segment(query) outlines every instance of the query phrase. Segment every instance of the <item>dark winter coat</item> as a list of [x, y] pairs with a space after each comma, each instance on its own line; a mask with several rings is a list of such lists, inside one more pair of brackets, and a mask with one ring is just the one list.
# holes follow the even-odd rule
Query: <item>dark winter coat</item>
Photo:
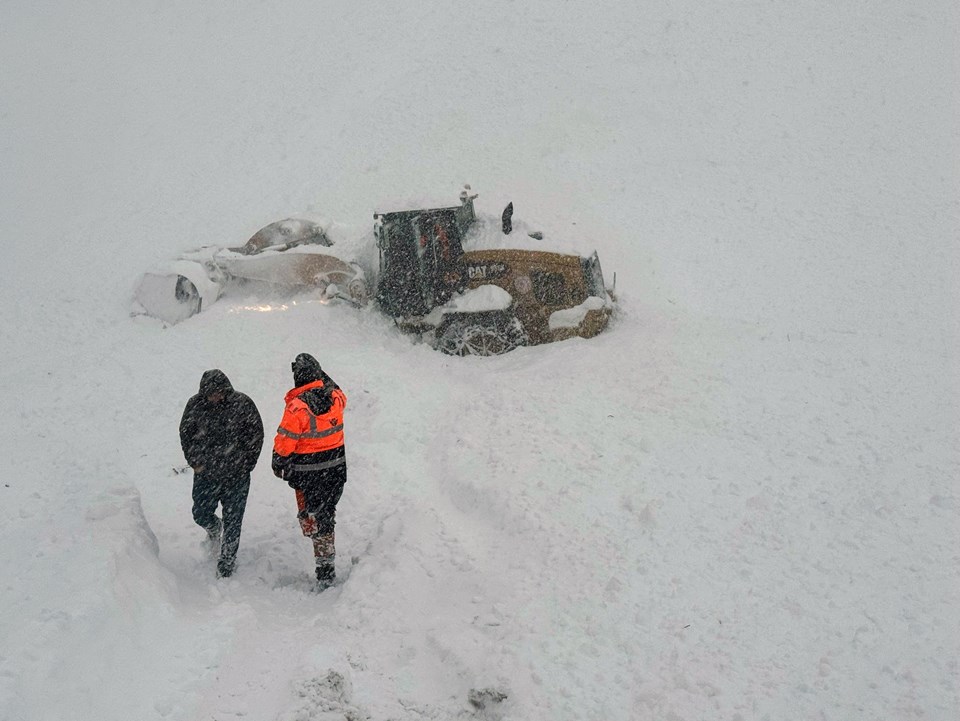
[[[198, 393], [187, 402], [180, 425], [180, 438], [185, 459], [195, 470], [202, 467], [204, 474], [220, 478], [226, 478], [249, 474], [256, 466], [262, 447], [264, 435], [261, 417], [253, 401], [245, 394], [235, 391], [225, 374], [217, 369], [204, 371]], [[209, 397], [219, 392], [225, 397], [219, 402], [210, 402]]]

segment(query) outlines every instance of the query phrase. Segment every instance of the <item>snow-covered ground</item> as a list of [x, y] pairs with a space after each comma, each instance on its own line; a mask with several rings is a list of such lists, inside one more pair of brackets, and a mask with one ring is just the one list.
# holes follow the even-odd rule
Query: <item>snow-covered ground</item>
[[[341, 0], [225, 4], [167, 3], [0, 3], [0, 227], [2, 231], [0, 477], [0, 718], [4, 721], [442, 719], [883, 719], [948, 721], [960, 717], [960, 362], [960, 125], [960, 8], [953, 2], [622, 2], [358, 3]], [[299, 213], [320, 213], [352, 228], [370, 228], [373, 210], [410, 195], [455, 198], [464, 181], [480, 193], [478, 208], [495, 215], [512, 199], [517, 221], [598, 249], [608, 281], [616, 271], [620, 309], [607, 333], [487, 359], [451, 359], [412, 342], [376, 312], [259, 292], [227, 296], [202, 314], [173, 327], [127, 313], [138, 273], [199, 244], [239, 245], [265, 223]], [[182, 473], [176, 423], [203, 370], [218, 366], [259, 405], [268, 430], [279, 420], [293, 356], [311, 351], [346, 390], [350, 479], [337, 514], [340, 587], [310, 593], [311, 550], [296, 524], [293, 492], [270, 474], [267, 448], [254, 476], [235, 578], [217, 581], [190, 515], [190, 477]]]

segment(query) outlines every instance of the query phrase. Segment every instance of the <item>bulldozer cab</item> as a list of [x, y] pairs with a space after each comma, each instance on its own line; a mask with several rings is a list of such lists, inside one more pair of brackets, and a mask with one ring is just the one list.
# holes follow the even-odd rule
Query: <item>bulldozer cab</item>
[[407, 318], [425, 315], [438, 305], [447, 301], [453, 293], [463, 289], [464, 281], [460, 261], [464, 251], [462, 243], [467, 230], [475, 219], [472, 196], [461, 196], [461, 205], [454, 207], [406, 210], [375, 214], [375, 232], [379, 253], [379, 277], [377, 299], [382, 309], [395, 318]]

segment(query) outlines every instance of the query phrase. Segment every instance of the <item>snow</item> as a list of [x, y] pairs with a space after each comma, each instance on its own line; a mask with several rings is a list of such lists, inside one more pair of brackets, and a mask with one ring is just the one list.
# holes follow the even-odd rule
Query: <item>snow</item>
[[[0, 29], [0, 219], [3, 234], [0, 537], [0, 720], [432, 719], [952, 719], [960, 717], [960, 502], [958, 496], [960, 153], [957, 130], [960, 11], [955, 3], [696, 3], [568, 3], [380, 4], [293, 0], [279, 4], [5, 4]], [[485, 359], [446, 357], [402, 334], [377, 311], [251, 289], [174, 326], [128, 314], [133, 287], [140, 274], [203, 244], [239, 245], [268, 222], [300, 213], [329, 216], [331, 240], [353, 241], [376, 266], [372, 211], [407, 193], [456, 198], [466, 181], [492, 224], [508, 201], [531, 229], [596, 247], [609, 283], [617, 272], [618, 310], [604, 333]], [[338, 587], [310, 593], [311, 549], [297, 525], [293, 492], [270, 474], [268, 447], [254, 473], [235, 577], [218, 581], [190, 516], [190, 475], [183, 473], [176, 424], [204, 369], [218, 367], [258, 404], [268, 429], [281, 414], [293, 356], [311, 351], [346, 391], [350, 479], [338, 509]]]
[[491, 284], [472, 289], [467, 289], [460, 293], [456, 293], [444, 304], [435, 308], [423, 320], [426, 324], [436, 326], [440, 324], [443, 315], [450, 313], [476, 313], [490, 311], [502, 311], [507, 309], [513, 304], [513, 299], [510, 293], [500, 287]]
[[[461, 206], [459, 194], [452, 186], [449, 193], [426, 193], [422, 191], [408, 191], [402, 194], [388, 199], [384, 198], [378, 199], [374, 204], [376, 215], [425, 209], [455, 209]], [[475, 195], [471, 190], [470, 195]]]
[[[596, 248], [594, 242], [582, 239], [562, 238], [544, 234], [541, 230], [521, 219], [513, 218], [511, 234], [503, 234], [501, 217], [484, 213], [479, 209], [477, 220], [466, 235], [463, 245], [465, 251], [513, 249], [556, 252], [589, 257]], [[481, 207], [479, 200], [474, 202]]]
[[548, 320], [548, 324], [551, 330], [562, 328], [577, 328], [586, 316], [587, 312], [591, 310], [600, 310], [608, 304], [605, 300], [596, 296], [590, 296], [583, 303], [576, 306], [551, 313]]

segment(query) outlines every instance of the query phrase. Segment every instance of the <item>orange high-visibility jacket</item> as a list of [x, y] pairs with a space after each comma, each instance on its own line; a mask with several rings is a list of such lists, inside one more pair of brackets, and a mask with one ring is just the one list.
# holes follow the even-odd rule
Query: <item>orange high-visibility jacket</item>
[[312, 454], [344, 446], [343, 419], [343, 412], [346, 406], [346, 395], [337, 387], [331, 393], [332, 406], [328, 412], [316, 416], [299, 396], [307, 390], [322, 387], [324, 382], [319, 380], [290, 390], [285, 397], [286, 408], [274, 441], [274, 450], [281, 456]]

